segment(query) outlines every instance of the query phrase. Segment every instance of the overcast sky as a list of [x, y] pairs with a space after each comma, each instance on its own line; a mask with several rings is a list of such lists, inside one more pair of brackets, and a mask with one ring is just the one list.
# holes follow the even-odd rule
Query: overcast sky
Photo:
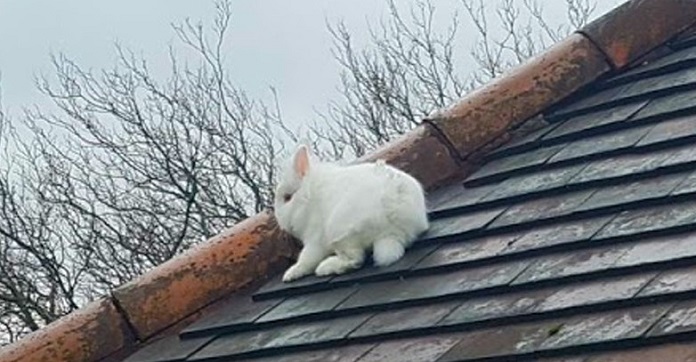
[[[83, 66], [94, 69], [109, 68], [114, 60], [114, 41], [143, 54], [154, 68], [166, 71], [168, 45], [175, 41], [170, 23], [181, 21], [188, 17], [197, 20], [213, 19], [214, 9], [212, 0], [132, 0], [110, 1], [84, 0], [57, 1], [39, 0], [0, 0], [0, 71], [4, 106], [13, 115], [19, 114], [21, 107], [45, 101], [35, 89], [33, 81], [35, 73], [50, 71], [49, 53], [63, 52]], [[233, 4], [234, 16], [228, 45], [230, 73], [237, 84], [254, 97], [269, 97], [268, 87], [273, 86], [278, 89], [285, 117], [294, 123], [314, 117], [314, 108], [323, 108], [330, 98], [334, 98], [339, 78], [338, 69], [331, 56], [331, 40], [326, 30], [326, 22], [341, 19], [355, 32], [358, 40], [364, 40], [367, 21], [375, 21], [386, 13], [386, 1], [380, 0], [234, 0]], [[457, 7], [458, 0], [434, 0], [441, 15], [446, 17]], [[550, 16], [561, 15], [560, 0], [539, 0], [548, 7]], [[598, 15], [617, 5], [621, 0], [599, 0]], [[400, 6], [407, 8], [412, 0], [399, 0]]]

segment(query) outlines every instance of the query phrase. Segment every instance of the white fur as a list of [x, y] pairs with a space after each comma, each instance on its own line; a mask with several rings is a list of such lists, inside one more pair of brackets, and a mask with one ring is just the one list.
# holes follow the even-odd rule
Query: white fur
[[[379, 266], [391, 265], [402, 257], [406, 248], [422, 233], [429, 228], [423, 189], [417, 180], [406, 173], [388, 165], [382, 161], [345, 166], [324, 163], [311, 159], [303, 164], [303, 155], [310, 155], [307, 146], [300, 146], [295, 154], [294, 159], [281, 176], [281, 181], [276, 190], [275, 215], [280, 227], [302, 241], [303, 247], [296, 263], [285, 272], [283, 280], [288, 282], [312, 273], [320, 276], [344, 273], [362, 266], [366, 250], [372, 249], [375, 264]], [[289, 202], [285, 202], [286, 195], [292, 195]]]

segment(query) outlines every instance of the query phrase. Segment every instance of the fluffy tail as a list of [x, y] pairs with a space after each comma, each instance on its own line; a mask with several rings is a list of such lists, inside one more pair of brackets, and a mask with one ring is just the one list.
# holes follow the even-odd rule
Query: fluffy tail
[[389, 192], [385, 194], [384, 203], [387, 213], [387, 218], [393, 225], [404, 233], [405, 238], [404, 242], [409, 244], [420, 234], [426, 231], [429, 226], [425, 206], [425, 201], [422, 189], [418, 183], [408, 175], [399, 170], [387, 167], [383, 164], [378, 164], [387, 174], [388, 179], [387, 186], [395, 192]]

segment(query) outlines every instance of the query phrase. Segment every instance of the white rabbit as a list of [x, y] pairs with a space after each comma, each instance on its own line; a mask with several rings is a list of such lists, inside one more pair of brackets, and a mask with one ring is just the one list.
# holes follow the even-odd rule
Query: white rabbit
[[281, 180], [276, 189], [275, 202], [275, 216], [281, 228], [300, 240], [304, 244], [296, 263], [285, 272], [283, 281], [288, 282], [312, 273], [321, 276], [344, 273], [362, 266], [366, 251], [372, 249], [374, 262], [378, 266], [390, 265], [400, 259], [409, 245], [429, 227], [423, 188], [415, 178], [381, 161], [345, 166], [319, 162], [313, 158], [308, 146], [300, 145], [296, 151], [292, 160], [281, 175]]

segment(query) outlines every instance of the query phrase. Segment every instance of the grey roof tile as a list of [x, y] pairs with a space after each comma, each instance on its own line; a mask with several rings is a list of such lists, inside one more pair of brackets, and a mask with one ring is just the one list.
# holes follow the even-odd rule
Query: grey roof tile
[[353, 287], [347, 287], [345, 288], [333, 289], [321, 292], [307, 294], [289, 297], [284, 300], [278, 305], [262, 316], [256, 321], [259, 323], [281, 320], [286, 320], [294, 317], [311, 314], [330, 311], [357, 290]]
[[623, 212], [596, 235], [596, 238], [605, 238], [630, 235], [647, 232], [665, 229], [696, 223], [696, 214], [694, 211], [696, 207], [696, 202], [690, 201], [691, 202], [680, 203], [641, 209], [629, 210]]
[[394, 340], [381, 343], [364, 356], [357, 362], [432, 362], [439, 361], [439, 358], [460, 341], [460, 336], [456, 334], [451, 335], [437, 335], [433, 336]]
[[470, 241], [446, 244], [441, 246], [417, 264], [414, 269], [424, 269], [449, 265], [487, 258], [497, 255], [517, 239], [521, 236], [518, 234], [508, 234], [506, 235], [497, 235], [475, 239]]
[[574, 134], [603, 126], [611, 125], [628, 121], [630, 117], [646, 106], [649, 101], [645, 100], [631, 103], [578, 116], [569, 119], [565, 121], [554, 130], [543, 137], [546, 140]]
[[252, 353], [272, 348], [299, 346], [308, 343], [316, 343], [342, 339], [368, 319], [370, 315], [358, 315], [354, 316], [336, 318], [330, 323], [319, 321], [293, 324], [271, 329], [258, 330], [220, 336], [188, 358], [192, 361], [198, 361], [235, 356], [248, 356]]
[[655, 125], [651, 130], [636, 146], [644, 146], [686, 137], [691, 137], [696, 136], [696, 116], [690, 115], [692, 116], [685, 116], [670, 120], [661, 122]]
[[560, 245], [589, 240], [613, 218], [613, 216], [606, 216], [594, 218], [577, 220], [544, 226], [529, 230], [521, 237], [513, 242], [509, 247], [504, 250], [505, 253], [518, 252], [542, 248], [556, 245]]
[[554, 349], [577, 345], [586, 345], [594, 343], [622, 339], [628, 339], [640, 337], [669, 309], [669, 305], [660, 305], [622, 310], [577, 318], [563, 324], [557, 333], [545, 340], [538, 348], [543, 349]]
[[249, 297], [243, 298], [235, 298], [228, 300], [216, 311], [212, 312], [188, 326], [180, 333], [184, 336], [192, 336], [204, 334], [209, 334], [213, 331], [224, 329], [229, 329], [241, 325], [250, 324], [283, 300], [275, 300], [255, 302]]
[[696, 109], [696, 90], [692, 90], [672, 95], [665, 96], [655, 99], [633, 117], [636, 119], [652, 118], [661, 116], [670, 115], [677, 112]]
[[478, 211], [470, 213], [439, 219], [432, 221], [429, 229], [425, 234], [424, 239], [433, 239], [456, 235], [481, 229], [487, 225], [505, 210], [505, 208], [497, 208]]
[[581, 164], [549, 170], [543, 170], [510, 178], [498, 184], [494, 191], [489, 194], [479, 201], [487, 201], [498, 200], [515, 196], [519, 196], [535, 192], [538, 192], [566, 185], [572, 178], [583, 170], [586, 164]]
[[355, 362], [376, 345], [372, 344], [354, 344], [356, 345], [338, 346], [326, 349], [291, 353], [284, 354], [280, 356], [275, 355], [269, 357], [238, 360], [244, 362]]
[[586, 190], [566, 194], [542, 198], [525, 202], [512, 206], [495, 220], [490, 226], [490, 228], [495, 228], [514, 225], [534, 221], [570, 214], [579, 206], [593, 194], [594, 190]]
[[606, 187], [599, 189], [577, 209], [583, 211], [596, 209], [624, 204], [631, 202], [641, 201], [666, 197], [687, 177], [688, 173], [679, 173], [675, 174], [669, 174], [652, 178], [645, 179], [629, 183]]
[[212, 340], [214, 336], [207, 337], [180, 339], [178, 335], [171, 335], [150, 343], [127, 358], [123, 362], [162, 362], [181, 361], [185, 359], [201, 348]]
[[468, 269], [439, 274], [373, 283], [364, 286], [338, 307], [339, 310], [344, 309], [360, 308], [402, 302], [409, 302], [424, 299], [431, 299], [469, 291], [505, 285], [515, 279], [527, 266], [527, 262], [510, 262], [505, 264], [473, 269]]
[[639, 294], [639, 296], [651, 296], [678, 293], [692, 291], [696, 291], [696, 278], [693, 276], [696, 275], [696, 267], [688, 267], [675, 270], [664, 271], [646, 286]]
[[377, 313], [351, 334], [352, 337], [367, 336], [401, 331], [405, 331], [434, 326], [443, 318], [451, 312], [460, 303], [456, 302], [446, 302], [422, 306], [412, 307], [386, 311]]
[[470, 177], [466, 181], [470, 181], [482, 178], [505, 173], [520, 169], [543, 164], [564, 147], [559, 145], [547, 147], [539, 148], [531, 151], [513, 155], [493, 160], [487, 163], [479, 170]]
[[618, 150], [627, 149], [638, 143], [644, 136], [648, 134], [652, 126], [641, 126], [619, 131], [578, 140], [570, 143], [562, 150], [553, 156], [548, 162], [552, 163], [574, 159], [610, 151], [614, 152]]
[[675, 305], [651, 330], [649, 334], [650, 336], [654, 336], [678, 333], [683, 332], [691, 332], [696, 331], [696, 302], [692, 301], [687, 301]]
[[634, 154], [627, 154], [600, 160], [591, 163], [572, 179], [569, 183], [574, 184], [603, 180], [631, 175], [646, 172], [653, 171], [666, 164], [667, 160], [674, 155], [673, 149], [654, 152]]

